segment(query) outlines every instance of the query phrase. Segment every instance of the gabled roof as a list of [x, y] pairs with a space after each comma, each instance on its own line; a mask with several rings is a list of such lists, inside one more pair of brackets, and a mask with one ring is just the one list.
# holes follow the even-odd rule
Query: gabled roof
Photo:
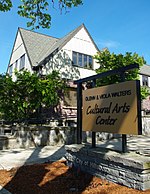
[[58, 38], [56, 38], [49, 36], [38, 33], [31, 31], [20, 28], [19, 29], [26, 51], [32, 66], [36, 66], [45, 53], [49, 52], [49, 51], [58, 40]]
[[62, 49], [63, 46], [69, 41], [83, 28], [84, 28], [92, 41], [96, 49], [99, 50], [97, 46], [90, 35], [84, 24], [82, 24], [77, 28], [69, 33], [67, 35], [60, 39], [56, 38], [46, 35], [38, 33], [20, 28], [19, 29], [23, 42], [24, 43], [27, 54], [32, 66], [32, 67], [41, 66], [45, 64], [54, 53]]

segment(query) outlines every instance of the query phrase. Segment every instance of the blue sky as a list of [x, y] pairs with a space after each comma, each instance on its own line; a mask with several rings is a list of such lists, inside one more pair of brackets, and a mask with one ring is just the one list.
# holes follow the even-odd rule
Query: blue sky
[[[150, 65], [150, 0], [83, 0], [84, 4], [77, 8], [72, 8], [66, 15], [65, 13], [61, 14], [58, 8], [53, 9], [51, 5], [50, 9], [52, 20], [52, 24], [50, 29], [41, 29], [37, 31], [48, 35], [60, 38], [62, 37], [83, 23], [84, 23], [95, 42], [100, 49], [107, 47], [110, 51], [116, 53], [135, 52], [144, 57], [148, 65]], [[19, 0], [13, 0], [14, 4], [13, 9], [9, 12], [0, 12], [0, 73], [6, 72], [13, 45], [18, 27], [27, 28], [26, 23], [28, 20], [17, 15], [17, 7], [20, 2]]]

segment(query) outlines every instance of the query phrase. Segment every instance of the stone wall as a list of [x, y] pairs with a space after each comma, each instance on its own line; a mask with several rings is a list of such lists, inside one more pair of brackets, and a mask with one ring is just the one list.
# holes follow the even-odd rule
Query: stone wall
[[[13, 148], [23, 147], [24, 148], [35, 146], [56, 145], [60, 145], [76, 143], [76, 119], [71, 119], [73, 120], [65, 120], [61, 123], [57, 121], [52, 122], [47, 126], [14, 126], [0, 125], [0, 149]], [[121, 136], [120, 135], [108, 133], [101, 132], [97, 132], [96, 135], [96, 142], [108, 140], [113, 138], [117, 138]], [[143, 116], [142, 119], [142, 123], [143, 135], [145, 135], [149, 136], [150, 134], [150, 116]], [[82, 135], [82, 141], [91, 143], [92, 136], [92, 132], [83, 132]], [[62, 125], [60, 126], [57, 125]]]
[[105, 149], [99, 148], [92, 148], [88, 146], [80, 145], [66, 145], [65, 147], [66, 151], [66, 155], [65, 156], [68, 162], [68, 165], [77, 167], [76, 168], [76, 169], [80, 168], [80, 169], [93, 175], [99, 176], [100, 177], [109, 181], [115, 182], [135, 189], [144, 190], [150, 189], [150, 159], [148, 156], [144, 156], [137, 154], [134, 152], [123, 154]]
[[12, 127], [11, 129], [11, 133], [2, 135], [0, 135], [0, 149], [20, 148], [24, 148], [49, 145], [58, 145], [71, 144], [76, 142], [76, 127], [58, 127], [40, 126], [20, 126], [16, 127]]

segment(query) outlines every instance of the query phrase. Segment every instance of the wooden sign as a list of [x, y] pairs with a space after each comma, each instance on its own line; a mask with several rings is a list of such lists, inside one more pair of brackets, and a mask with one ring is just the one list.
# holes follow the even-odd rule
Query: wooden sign
[[141, 134], [142, 128], [141, 124], [141, 120], [140, 85], [140, 80], [130, 81], [110, 85], [96, 88], [88, 89], [83, 91], [83, 123], [83, 131], [104, 132], [122, 134]]

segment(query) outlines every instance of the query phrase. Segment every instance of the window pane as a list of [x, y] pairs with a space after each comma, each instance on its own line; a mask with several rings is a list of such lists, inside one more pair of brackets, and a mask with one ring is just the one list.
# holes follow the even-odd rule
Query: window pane
[[78, 65], [82, 67], [82, 54], [80, 53], [78, 53]]
[[25, 55], [23, 55], [20, 59], [20, 66], [19, 70], [23, 69], [25, 66]]
[[76, 65], [80, 67], [83, 67], [92, 69], [93, 67], [93, 61], [92, 56], [91, 56], [84, 54], [76, 52], [73, 51], [73, 65]]
[[73, 65], [77, 65], [77, 53], [75, 52], [73, 52]]
[[12, 64], [9, 68], [9, 75], [12, 75], [13, 67], [13, 66]]
[[91, 56], [89, 56], [89, 64], [88, 66], [91, 70], [93, 67], [93, 60]]
[[18, 64], [18, 60], [16, 60], [15, 64], [15, 68], [17, 71]]
[[87, 55], [84, 55], [84, 67], [87, 67]]

